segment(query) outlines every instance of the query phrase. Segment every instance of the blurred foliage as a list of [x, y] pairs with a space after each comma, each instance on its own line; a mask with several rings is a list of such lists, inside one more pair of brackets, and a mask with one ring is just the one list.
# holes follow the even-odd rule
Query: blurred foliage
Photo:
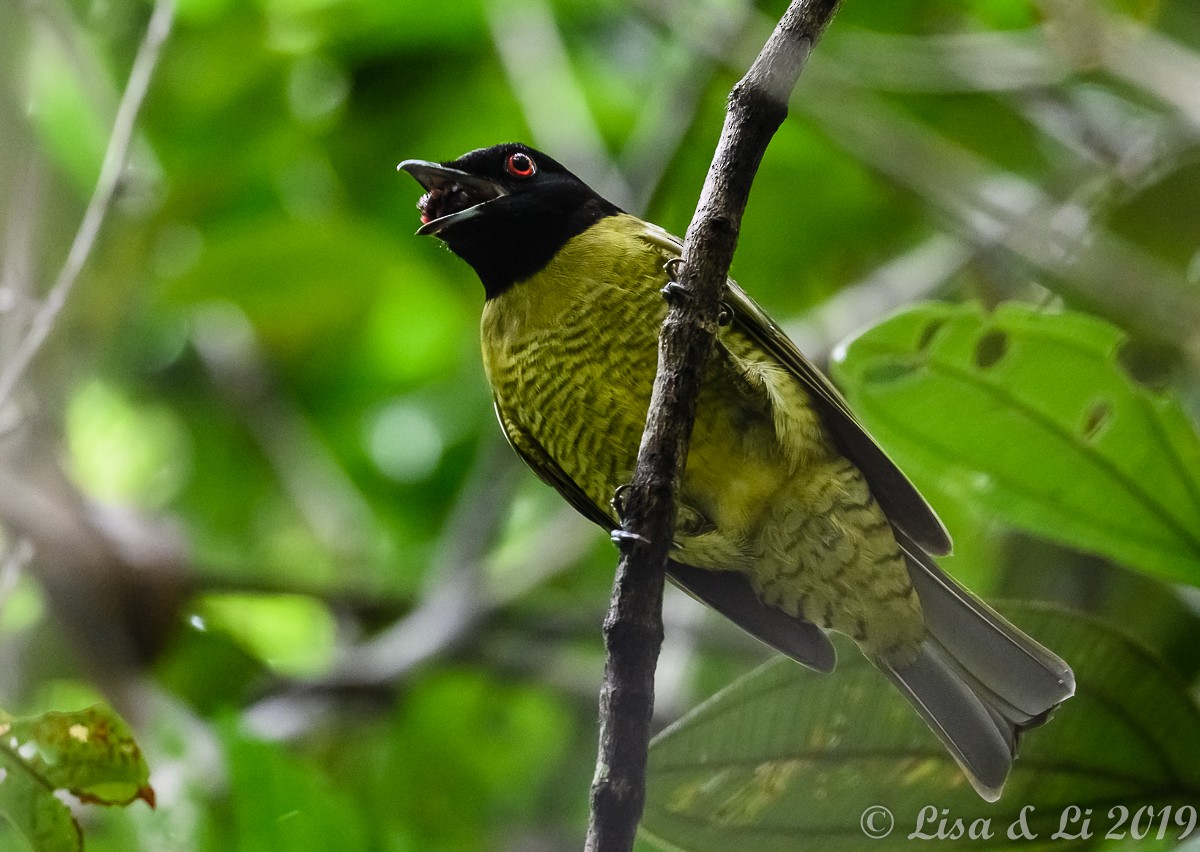
[[[498, 140], [523, 139], [551, 152], [616, 201], [680, 234], [687, 226], [721, 125], [725, 100], [786, 0], [466, 0], [434, 6], [409, 0], [180, 0], [100, 240], [44, 347], [0, 414], [0, 705], [30, 715], [110, 700], [137, 729], [160, 804], [83, 813], [88, 850], [553, 849], [580, 846], [594, 755], [595, 691], [602, 663], [599, 628], [615, 558], [610, 546], [518, 467], [499, 437], [476, 350], [480, 289], [470, 269], [432, 242], [415, 239], [417, 187], [393, 171], [404, 157], [443, 159]], [[948, 568], [982, 593], [1046, 600], [1097, 618], [1075, 633], [1041, 617], [1029, 629], [1067, 649], [1090, 629], [1126, 657], [1160, 660], [1121, 674], [1080, 666], [1080, 707], [1036, 735], [1051, 751], [1109, 735], [1085, 718], [1084, 670], [1111, 692], [1126, 682], [1185, 703], [1200, 670], [1195, 427], [1200, 401], [1200, 8], [1188, 0], [847, 1], [811, 63], [756, 181], [733, 273], [819, 362], [856, 331], [836, 369], [865, 420], [930, 495], [956, 538]], [[60, 269], [92, 189], [152, 6], [142, 0], [0, 3], [0, 367], [6, 365]], [[670, 595], [657, 710], [664, 726], [767, 657], [763, 649], [686, 600]], [[870, 671], [843, 654], [845, 671], [799, 691], [844, 690]], [[0, 849], [21, 842], [0, 826]], [[768, 673], [808, 677], [775, 663]]]

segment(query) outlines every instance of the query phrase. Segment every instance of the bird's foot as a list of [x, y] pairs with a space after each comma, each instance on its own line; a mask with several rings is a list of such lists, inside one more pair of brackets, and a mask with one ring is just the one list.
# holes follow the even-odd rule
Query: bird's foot
[[690, 288], [681, 284], [680, 280], [683, 264], [682, 258], [675, 257], [669, 260], [664, 264], [664, 268], [670, 281], [660, 290], [664, 298], [670, 306], [678, 306], [691, 296], [692, 292]]
[[[613, 494], [610, 504], [620, 520], [625, 523], [628, 506], [626, 500], [631, 488], [630, 484], [626, 483], [617, 487]], [[642, 535], [617, 528], [610, 533], [611, 540], [620, 547], [637, 542], [649, 545], [650, 540]]]
[[683, 303], [692, 296], [692, 290], [676, 281], [671, 280], [659, 291], [670, 306], [675, 307]]
[[[677, 306], [692, 295], [692, 289], [679, 283], [684, 262], [682, 258], [675, 257], [669, 260], [663, 266], [669, 278], [668, 283], [662, 288], [661, 293], [670, 306]], [[717, 325], [722, 328], [729, 327], [733, 320], [733, 312], [726, 302], [722, 301], [719, 308], [717, 319]]]
[[610, 505], [616, 513], [619, 519], [624, 522], [626, 515], [626, 497], [632, 485], [627, 483], [617, 487], [610, 501]]
[[619, 546], [636, 543], [649, 544], [650, 540], [644, 536], [621, 529], [611, 531], [610, 536], [613, 542]]

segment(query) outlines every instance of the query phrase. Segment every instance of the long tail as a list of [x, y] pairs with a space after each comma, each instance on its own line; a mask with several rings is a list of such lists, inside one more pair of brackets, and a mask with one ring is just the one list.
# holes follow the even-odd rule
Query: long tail
[[955, 758], [981, 796], [991, 802], [998, 799], [1013, 762], [1021, 732], [1044, 723], [1053, 709], [1075, 692], [1074, 674], [1065, 662], [959, 586], [899, 530], [896, 536], [906, 555], [913, 583], [920, 599], [929, 632], [914, 662], [900, 668], [878, 663], [883, 671], [911, 702]]

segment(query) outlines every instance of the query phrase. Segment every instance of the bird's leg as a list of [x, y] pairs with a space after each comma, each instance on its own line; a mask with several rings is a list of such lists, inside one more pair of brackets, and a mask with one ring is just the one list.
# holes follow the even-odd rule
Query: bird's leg
[[[631, 486], [627, 482], [616, 489], [610, 501], [611, 506], [621, 521], [625, 521], [627, 508], [625, 499]], [[616, 528], [610, 534], [610, 539], [619, 546], [634, 542], [649, 543], [648, 539], [638, 534], [627, 531], [621, 528]]]
[[[683, 266], [683, 259], [676, 257], [669, 260], [663, 266], [669, 278], [668, 283], [662, 288], [661, 292], [665, 300], [672, 306], [676, 306], [691, 295], [691, 289], [679, 283], [680, 274]], [[726, 302], [722, 301], [718, 312], [717, 323], [718, 327], [723, 328], [729, 327], [733, 320], [733, 312]]]
[[626, 531], [619, 528], [610, 532], [610, 539], [619, 546], [628, 543], [638, 542], [646, 544], [650, 543], [649, 539], [639, 534]]
[[610, 501], [610, 505], [617, 515], [620, 520], [624, 522], [626, 515], [626, 508], [625, 499], [631, 485], [627, 483], [617, 487]]
[[668, 282], [661, 290], [662, 295], [670, 305], [675, 306], [681, 303], [691, 295], [691, 290], [678, 282], [683, 264], [682, 258], [675, 257], [669, 260], [664, 264], [664, 268], [669, 278]]

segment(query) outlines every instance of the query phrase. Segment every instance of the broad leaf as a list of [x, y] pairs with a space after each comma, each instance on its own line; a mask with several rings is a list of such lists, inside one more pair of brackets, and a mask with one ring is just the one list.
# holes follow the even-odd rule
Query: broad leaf
[[976, 307], [930, 304], [891, 318], [850, 343], [835, 366], [835, 375], [858, 413], [881, 441], [919, 481], [940, 483], [943, 491], [962, 493], [1013, 525], [1172, 580], [1200, 584], [1200, 441], [1177, 401], [1134, 380], [1119, 359], [1126, 340], [1121, 330], [1095, 318], [1073, 313], [1049, 314], [1011, 303], [988, 315]]
[[79, 852], [82, 848], [82, 837], [80, 829], [66, 805], [53, 795], [52, 791], [30, 767], [7, 748], [0, 749], [0, 770], [4, 780], [0, 783], [0, 813], [27, 842], [34, 852]]
[[[1012, 844], [1008, 830], [1026, 809], [1025, 826], [1037, 842], [1021, 839], [1018, 848], [1070, 848], [1083, 844], [1082, 828], [1089, 807], [1093, 839], [1119, 827], [1114, 805], [1128, 807], [1130, 818], [1143, 807], [1155, 808], [1151, 837], [1157, 834], [1163, 808], [1171, 804], [1163, 836], [1178, 839], [1189, 815], [1178, 806], [1200, 801], [1200, 710], [1166, 666], [1109, 626], [1063, 611], [1025, 607], [1008, 611], [1021, 626], [1066, 658], [1076, 670], [1078, 690], [1045, 727], [1029, 732], [1000, 802], [988, 804], [975, 794], [949, 755], [885, 678], [852, 649], [842, 646], [839, 668], [830, 675], [816, 674], [783, 658], [773, 660], [731, 685], [659, 736], [652, 745], [643, 833], [667, 849], [844, 850], [911, 848], [914, 831], [936, 832], [940, 818], [963, 820], [964, 832], [976, 820], [990, 819], [991, 847]], [[938, 849], [976, 848], [984, 841], [966, 836], [937, 840]], [[865, 832], [886, 827], [888, 816], [870, 808], [886, 808], [894, 823], [885, 838], [871, 839]], [[1139, 827], [1145, 829], [1149, 812], [1143, 809]]]
[[82, 848], [81, 833], [68, 808], [53, 794], [57, 790], [67, 790], [87, 804], [126, 805], [139, 798], [154, 806], [154, 793], [148, 782], [148, 767], [126, 723], [105, 707], [95, 706], [75, 713], [50, 712], [36, 717], [16, 718], [0, 712], [0, 766], [5, 771], [0, 786], [0, 811], [37, 852], [65, 852]]

